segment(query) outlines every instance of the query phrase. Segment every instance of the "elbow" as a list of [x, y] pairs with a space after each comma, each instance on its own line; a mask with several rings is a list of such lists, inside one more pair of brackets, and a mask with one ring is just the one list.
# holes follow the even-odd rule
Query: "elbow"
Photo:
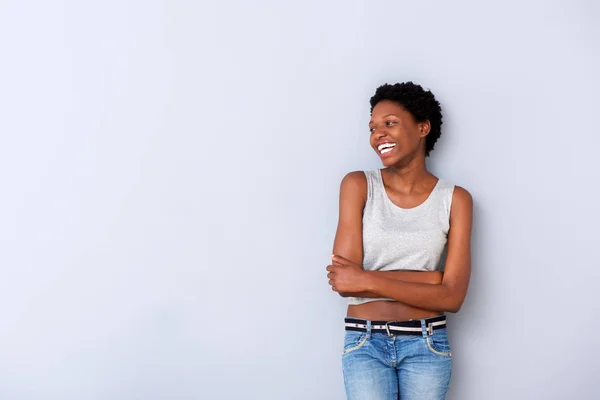
[[460, 310], [460, 306], [453, 306], [445, 309], [445, 312], [456, 313]]
[[449, 302], [445, 310], [447, 312], [453, 313], [457, 313], [459, 312], [461, 308], [463, 303], [463, 299], [459, 299], [457, 300], [453, 300]]
[[465, 298], [466, 292], [458, 289], [450, 285], [443, 285], [445, 289], [442, 296], [443, 311], [453, 313], [458, 313], [462, 306]]

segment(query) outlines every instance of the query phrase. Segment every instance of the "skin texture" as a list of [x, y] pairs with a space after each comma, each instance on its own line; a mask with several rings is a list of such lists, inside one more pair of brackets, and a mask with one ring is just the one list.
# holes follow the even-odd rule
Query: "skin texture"
[[[329, 282], [333, 290], [342, 296], [375, 297], [391, 298], [397, 301], [375, 301], [359, 305], [349, 305], [347, 316], [375, 320], [404, 320], [425, 318], [459, 310], [465, 298], [470, 277], [471, 261], [470, 241], [472, 222], [472, 197], [464, 188], [456, 186], [452, 201], [447, 255], [444, 274], [440, 272], [402, 271], [365, 271], [362, 267], [362, 213], [366, 202], [367, 190], [366, 177], [362, 171], [354, 171], [344, 176], [340, 188], [340, 214], [333, 248], [332, 263], [327, 267]], [[390, 201], [403, 208], [414, 208], [425, 201], [439, 179], [427, 171], [425, 160], [425, 139], [431, 128], [429, 121], [416, 122], [412, 115], [400, 105], [392, 101], [382, 100], [374, 106], [370, 123], [370, 145], [381, 158], [384, 168], [382, 174], [385, 188]], [[378, 145], [387, 142], [396, 143], [395, 148], [386, 156], [382, 157], [377, 149]]]

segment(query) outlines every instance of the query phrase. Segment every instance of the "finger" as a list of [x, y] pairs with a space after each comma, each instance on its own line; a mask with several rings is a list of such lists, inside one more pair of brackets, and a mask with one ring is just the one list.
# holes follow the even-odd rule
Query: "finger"
[[334, 267], [336, 266], [332, 265], [328, 265], [326, 268], [326, 270], [332, 272], [334, 271]]
[[355, 267], [362, 268], [362, 265], [358, 263], [354, 262], [343, 257], [342, 256], [334, 255], [334, 258], [332, 258], [334, 266], [335, 265], [337, 265], [351, 267]]
[[356, 263], [341, 256], [337, 255], [332, 255], [332, 259], [334, 264], [336, 265], [349, 266], [358, 266], [360, 265]]
[[345, 258], [341, 256], [334, 254], [332, 254], [331, 257], [334, 262], [340, 265], [348, 265], [346, 264], [350, 261]]
[[332, 287], [333, 285], [334, 284], [332, 279], [331, 278], [328, 282]]
[[327, 275], [328, 278], [331, 279], [333, 278], [333, 272], [329, 272]]

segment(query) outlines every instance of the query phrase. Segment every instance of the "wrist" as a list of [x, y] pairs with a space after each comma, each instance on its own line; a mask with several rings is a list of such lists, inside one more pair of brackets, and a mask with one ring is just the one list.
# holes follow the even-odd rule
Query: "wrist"
[[374, 276], [373, 271], [364, 271], [363, 274], [363, 279], [362, 279], [364, 286], [364, 291], [373, 292], [375, 291], [375, 287], [373, 280], [374, 280]]

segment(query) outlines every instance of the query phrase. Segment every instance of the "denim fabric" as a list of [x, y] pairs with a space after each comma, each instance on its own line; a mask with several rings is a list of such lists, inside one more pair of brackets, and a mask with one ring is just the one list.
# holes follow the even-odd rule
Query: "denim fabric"
[[421, 320], [422, 332], [420, 336], [409, 336], [405, 335], [389, 336], [384, 333], [370, 333], [371, 321], [366, 321], [368, 332], [346, 331], [342, 356], [342, 364], [346, 394], [349, 400], [434, 400], [444, 399], [449, 387], [451, 372], [451, 354], [446, 328], [434, 329], [432, 335], [428, 334], [424, 320]]

